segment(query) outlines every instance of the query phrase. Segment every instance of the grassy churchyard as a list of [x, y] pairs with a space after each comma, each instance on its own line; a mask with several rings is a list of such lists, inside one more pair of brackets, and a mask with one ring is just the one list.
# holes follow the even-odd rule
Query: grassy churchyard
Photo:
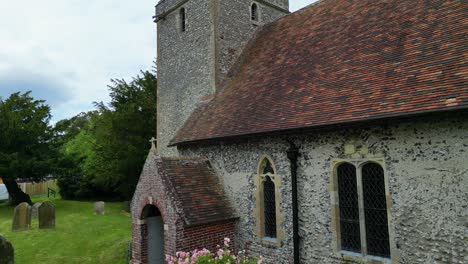
[[[94, 204], [90, 202], [65, 201], [58, 198], [51, 198], [56, 207], [56, 230], [39, 230], [37, 219], [32, 219], [32, 230], [17, 232], [11, 232], [14, 208], [0, 202], [0, 233], [13, 244], [15, 251], [15, 264], [39, 264], [43, 263], [54, 264], [94, 263], [105, 264], [114, 264], [125, 263], [125, 253], [131, 237], [131, 217], [122, 213], [122, 203], [106, 203], [106, 216], [94, 216]], [[46, 196], [33, 197], [33, 202], [39, 202], [47, 200]]]

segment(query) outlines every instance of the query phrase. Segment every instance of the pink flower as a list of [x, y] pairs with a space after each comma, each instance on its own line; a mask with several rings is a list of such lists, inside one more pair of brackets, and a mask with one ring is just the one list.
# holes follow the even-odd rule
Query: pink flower
[[263, 260], [263, 258], [261, 255], [259, 259], [258, 258], [257, 264], [262, 264]]
[[230, 239], [228, 238], [224, 238], [224, 245], [225, 247], [229, 247], [229, 245]]

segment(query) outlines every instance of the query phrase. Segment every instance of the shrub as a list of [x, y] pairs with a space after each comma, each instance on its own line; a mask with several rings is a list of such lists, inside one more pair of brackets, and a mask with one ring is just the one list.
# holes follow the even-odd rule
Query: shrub
[[166, 263], [171, 264], [208, 264], [206, 263], [215, 264], [258, 264], [262, 263], [262, 257], [258, 260], [245, 256], [245, 251], [238, 252], [238, 255], [233, 254], [229, 249], [230, 238], [224, 238], [224, 247], [218, 246], [217, 252], [213, 253], [206, 249], [199, 250], [195, 250], [192, 252], [177, 252], [176, 256], [172, 256], [166, 255]]

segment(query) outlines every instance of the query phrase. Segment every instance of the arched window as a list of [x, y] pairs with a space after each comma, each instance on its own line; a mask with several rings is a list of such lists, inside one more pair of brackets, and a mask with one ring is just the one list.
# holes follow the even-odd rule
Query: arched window
[[272, 238], [277, 238], [276, 225], [276, 208], [275, 189], [275, 185], [269, 176], [266, 175], [263, 188], [264, 190], [264, 227], [265, 237]]
[[263, 174], [269, 174], [267, 173], [274, 174], [274, 170], [271, 163], [268, 159], [265, 159], [264, 161], [263, 170]]
[[354, 252], [361, 252], [361, 248], [359, 212], [357, 183], [356, 172], [356, 168], [352, 165], [348, 163], [344, 163], [337, 168], [338, 188], [340, 229], [341, 245], [341, 249]]
[[256, 200], [254, 213], [256, 225], [256, 234], [259, 242], [269, 246], [280, 247], [282, 242], [285, 238], [285, 234], [281, 227], [284, 217], [281, 210], [281, 194], [278, 188], [282, 185], [281, 176], [278, 175], [273, 162], [271, 158], [266, 156], [260, 160], [257, 168], [257, 172], [254, 177], [255, 191], [255, 200]]
[[359, 253], [363, 256], [371, 256], [387, 258], [391, 258], [391, 253], [387, 206], [386, 183], [384, 169], [379, 163], [363, 161], [357, 163], [362, 165], [357, 167], [349, 163], [340, 164], [336, 169], [336, 175], [338, 196], [339, 220], [339, 238], [340, 246], [339, 250], [349, 251]]
[[385, 257], [390, 257], [390, 248], [388, 226], [386, 196], [385, 189], [384, 170], [379, 164], [373, 163], [367, 163], [362, 168], [362, 181], [364, 208], [366, 232], [367, 248], [367, 255]]
[[253, 21], [257, 21], [259, 20], [258, 9], [258, 5], [255, 3], [254, 2], [251, 6], [251, 20]]
[[186, 12], [185, 8], [181, 8], [179, 12], [180, 28], [181, 32], [185, 32], [186, 30]]

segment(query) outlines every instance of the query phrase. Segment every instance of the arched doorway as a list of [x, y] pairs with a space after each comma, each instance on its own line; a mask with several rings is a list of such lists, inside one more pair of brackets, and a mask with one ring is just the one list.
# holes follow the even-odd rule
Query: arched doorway
[[160, 212], [156, 206], [152, 205], [148, 205], [144, 207], [142, 214], [142, 219], [146, 220], [147, 235], [146, 239], [147, 249], [147, 254], [148, 264], [159, 264], [164, 263], [164, 224], [162, 216]]

